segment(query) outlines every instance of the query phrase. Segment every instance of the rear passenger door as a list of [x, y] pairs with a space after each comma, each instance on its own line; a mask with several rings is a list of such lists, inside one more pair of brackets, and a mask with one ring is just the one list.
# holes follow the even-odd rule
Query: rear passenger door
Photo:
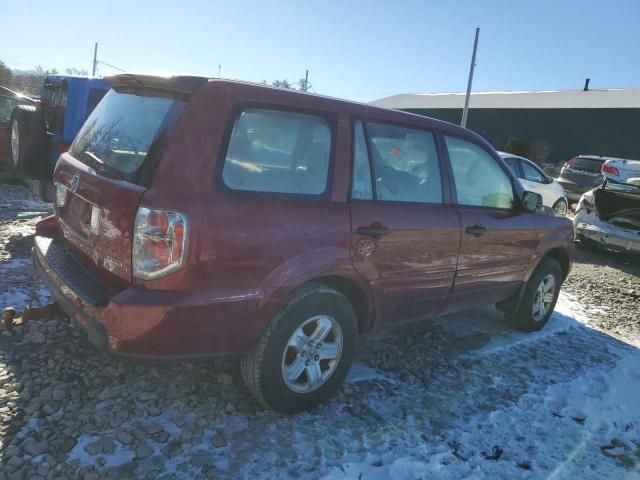
[[355, 268], [369, 283], [376, 297], [380, 315], [384, 320], [393, 322], [436, 314], [440, 311], [452, 287], [460, 242], [460, 224], [456, 210], [449, 204], [445, 204], [445, 190], [441, 172], [441, 161], [433, 132], [377, 122], [358, 121], [353, 123], [353, 172], [350, 204], [352, 225], [351, 240], [351, 254]]
[[511, 178], [492, 154], [480, 145], [461, 138], [445, 135], [444, 139], [450, 161], [462, 230], [462, 239], [454, 288], [448, 304], [447, 311], [459, 310], [480, 305], [495, 303], [515, 293], [523, 281], [530, 266], [536, 242], [534, 234], [532, 214], [523, 212], [518, 209]]

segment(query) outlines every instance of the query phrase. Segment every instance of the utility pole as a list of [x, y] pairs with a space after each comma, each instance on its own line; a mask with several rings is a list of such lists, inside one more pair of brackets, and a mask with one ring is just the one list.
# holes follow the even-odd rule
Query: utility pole
[[96, 42], [94, 46], [93, 66], [92, 69], [92, 76], [95, 77], [96, 75], [96, 71], [98, 60], [97, 62], [97, 57], [98, 43]]
[[221, 78], [221, 64], [218, 64], [218, 78]]
[[475, 65], [476, 54], [478, 42], [480, 28], [476, 28], [474, 44], [472, 57], [467, 88], [464, 107], [462, 116], [461, 127], [466, 128], [467, 119], [468, 115], [468, 110], [471, 91], [474, 71]]
[[308, 84], [309, 70], [307, 69], [306, 71], [304, 85], [303, 91], [307, 92], [308, 90]]

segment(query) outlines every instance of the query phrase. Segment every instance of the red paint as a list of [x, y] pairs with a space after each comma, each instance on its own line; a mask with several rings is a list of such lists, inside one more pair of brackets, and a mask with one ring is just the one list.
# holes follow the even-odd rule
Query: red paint
[[[335, 276], [350, 282], [366, 298], [367, 325], [424, 317], [503, 300], [515, 292], [547, 251], [559, 247], [572, 255], [571, 239], [566, 234], [572, 225], [567, 219], [517, 211], [499, 212], [481, 208], [461, 208], [453, 204], [427, 205], [385, 202], [347, 201], [351, 175], [351, 123], [354, 118], [397, 123], [457, 135], [483, 145], [500, 162], [489, 144], [470, 131], [433, 119], [323, 97], [229, 81], [212, 80], [195, 88], [169, 141], [149, 189], [101, 177], [66, 153], [60, 156], [53, 180], [67, 185], [75, 174], [81, 178], [75, 194], [101, 209], [100, 234], [91, 234], [87, 225], [76, 221], [83, 205], [70, 201], [56, 212], [59, 229], [54, 233], [51, 218], [38, 225], [38, 235], [59, 237], [83, 265], [115, 292], [107, 306], [93, 307], [76, 295], [42, 258], [44, 274], [88, 326], [91, 319], [104, 327], [110, 349], [120, 353], [154, 356], [250, 352], [286, 296], [305, 282]], [[326, 198], [313, 200], [273, 195], [228, 192], [214, 181], [217, 161], [222, 155], [229, 128], [239, 106], [246, 103], [271, 105], [320, 113], [330, 123], [334, 136], [334, 159], [330, 189]], [[133, 222], [139, 205], [183, 213], [188, 219], [189, 231], [186, 266], [163, 278], [146, 281], [132, 278], [131, 255]], [[358, 227], [389, 227], [389, 234], [378, 239], [358, 234]], [[481, 222], [489, 231], [479, 238], [464, 233], [465, 226]]]

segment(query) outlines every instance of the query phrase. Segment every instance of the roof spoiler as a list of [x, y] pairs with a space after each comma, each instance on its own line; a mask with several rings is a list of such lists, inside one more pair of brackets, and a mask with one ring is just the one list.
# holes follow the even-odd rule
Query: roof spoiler
[[133, 87], [150, 88], [185, 94], [192, 94], [199, 86], [207, 81], [207, 77], [202, 77], [183, 75], [170, 76], [129, 74], [120, 74], [102, 78], [113, 88], [122, 87]]

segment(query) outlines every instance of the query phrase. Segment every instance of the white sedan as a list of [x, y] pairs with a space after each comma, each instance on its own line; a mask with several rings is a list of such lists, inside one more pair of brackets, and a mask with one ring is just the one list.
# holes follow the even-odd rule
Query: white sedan
[[640, 160], [632, 160], [616, 158], [611, 158], [604, 163], [601, 170], [605, 178], [609, 181], [620, 183], [624, 183], [632, 185], [640, 185]]
[[542, 195], [543, 205], [551, 208], [559, 215], [567, 215], [568, 204], [563, 187], [554, 179], [548, 176], [534, 163], [523, 157], [504, 152], [498, 152], [507, 165], [523, 186], [525, 190], [537, 193]]

